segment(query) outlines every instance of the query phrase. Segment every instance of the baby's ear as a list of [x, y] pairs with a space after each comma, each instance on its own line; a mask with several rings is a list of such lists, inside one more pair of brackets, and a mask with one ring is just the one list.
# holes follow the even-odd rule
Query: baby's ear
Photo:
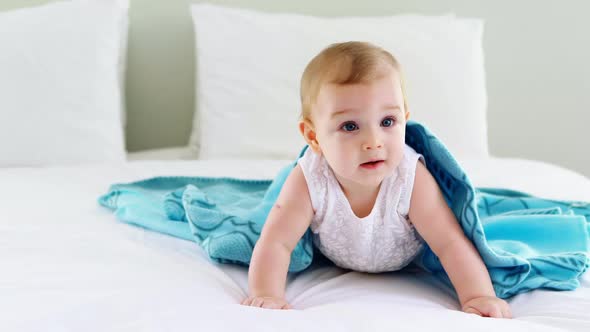
[[410, 112], [408, 111], [405, 112], [405, 117], [406, 121], [408, 121], [410, 117]]
[[321, 148], [320, 150], [319, 144], [317, 140], [315, 129], [312, 122], [308, 119], [305, 119], [299, 122], [299, 128], [300, 132], [307, 143], [313, 151], [317, 153], [321, 153]]

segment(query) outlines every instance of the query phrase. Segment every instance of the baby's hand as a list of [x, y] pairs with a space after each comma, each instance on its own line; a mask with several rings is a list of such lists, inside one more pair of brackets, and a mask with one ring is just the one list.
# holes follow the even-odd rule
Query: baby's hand
[[293, 309], [291, 305], [287, 303], [285, 299], [273, 297], [253, 296], [249, 296], [240, 303], [243, 305], [257, 307], [271, 309]]
[[462, 310], [467, 313], [473, 313], [484, 317], [505, 318], [512, 318], [512, 316], [509, 304], [505, 301], [494, 296], [484, 296], [480, 297], [474, 298], [468, 301], [463, 305]]

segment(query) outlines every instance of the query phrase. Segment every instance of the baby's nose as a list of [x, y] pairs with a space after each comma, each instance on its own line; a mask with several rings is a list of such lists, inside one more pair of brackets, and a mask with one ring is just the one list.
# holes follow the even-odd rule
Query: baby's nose
[[362, 149], [365, 150], [371, 150], [383, 148], [382, 147], [383, 144], [382, 141], [379, 137], [375, 135], [371, 135], [362, 145]]
[[369, 150], [378, 149], [382, 148], [382, 144], [378, 143], [374, 144], [364, 144], [363, 147], [364, 150]]

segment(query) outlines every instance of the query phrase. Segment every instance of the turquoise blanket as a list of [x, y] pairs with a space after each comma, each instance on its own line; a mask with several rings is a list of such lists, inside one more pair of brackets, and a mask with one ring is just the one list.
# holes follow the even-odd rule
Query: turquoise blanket
[[[535, 289], [572, 290], [579, 286], [579, 276], [587, 270], [590, 260], [590, 204], [582, 202], [547, 200], [516, 191], [502, 189], [474, 188], [467, 176], [444, 145], [427, 128], [411, 120], [407, 125], [405, 142], [425, 157], [427, 167], [439, 184], [448, 203], [465, 233], [479, 251], [489, 271], [497, 297], [504, 298]], [[266, 218], [286, 178], [298, 161], [294, 161], [279, 172], [275, 179], [245, 180], [230, 178], [187, 177], [157, 177], [127, 184], [113, 184], [107, 193], [99, 198], [100, 204], [113, 210], [118, 219], [124, 222], [199, 243], [214, 262], [249, 265], [252, 252]], [[301, 272], [311, 264], [314, 254], [311, 233], [309, 229], [294, 249], [289, 267], [289, 272]], [[427, 247], [414, 262], [452, 287], [449, 279], [436, 255]]]

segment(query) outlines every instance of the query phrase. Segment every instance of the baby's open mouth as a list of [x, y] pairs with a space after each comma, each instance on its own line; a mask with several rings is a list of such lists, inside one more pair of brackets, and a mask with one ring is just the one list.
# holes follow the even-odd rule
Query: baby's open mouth
[[378, 167], [382, 165], [384, 162], [384, 160], [378, 160], [374, 161], [366, 162], [360, 165], [361, 167], [369, 169], [373, 169]]

